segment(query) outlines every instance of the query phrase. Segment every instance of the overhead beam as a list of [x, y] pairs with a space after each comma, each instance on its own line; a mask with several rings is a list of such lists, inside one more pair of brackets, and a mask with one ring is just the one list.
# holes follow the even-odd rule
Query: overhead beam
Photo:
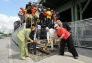
[[49, 2], [45, 3], [46, 6], [48, 7], [48, 6], [52, 8], [56, 7], [56, 6]]
[[58, 8], [59, 12], [62, 12], [72, 7], [73, 6], [72, 2], [77, 1], [74, 3], [79, 4], [82, 2], [87, 1], [85, 0], [67, 0], [68, 2], [62, 5]]
[[82, 6], [80, 2], [79, 6], [80, 18], [81, 21], [82, 19]]
[[58, 9], [59, 12], [62, 12], [72, 7], [71, 3], [72, 5], [72, 1], [70, 1], [66, 3], [60, 7]]
[[46, 3], [47, 0], [40, 0], [39, 4], [40, 3], [41, 4]]
[[86, 9], [91, 1], [92, 0], [88, 0], [84, 7], [82, 11], [82, 15], [83, 13]]

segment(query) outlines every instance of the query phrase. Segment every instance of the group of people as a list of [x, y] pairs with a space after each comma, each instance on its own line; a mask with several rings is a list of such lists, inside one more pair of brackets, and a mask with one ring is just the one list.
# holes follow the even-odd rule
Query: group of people
[[64, 55], [64, 51], [66, 43], [67, 43], [67, 46], [70, 53], [72, 53], [73, 57], [76, 59], [78, 58], [78, 54], [73, 44], [72, 36], [69, 28], [64, 27], [64, 25], [61, 21], [61, 19], [60, 21], [57, 15], [57, 12], [52, 9], [48, 8], [45, 8], [41, 6], [43, 5], [38, 5], [40, 6], [33, 4], [32, 5], [29, 1], [28, 5], [27, 3], [25, 9], [24, 8], [20, 8], [20, 10], [18, 14], [20, 18], [21, 22], [21, 26], [25, 24], [26, 24], [24, 28], [20, 30], [17, 34], [17, 36], [19, 40], [20, 55], [21, 59], [25, 59], [30, 57], [29, 56], [27, 44], [29, 42], [31, 43], [36, 42], [36, 44], [40, 44], [36, 41], [39, 39], [46, 38], [47, 40], [47, 45], [46, 45], [47, 47], [49, 43], [51, 46], [52, 51], [53, 49], [54, 46], [53, 45], [54, 42], [53, 42], [56, 37], [57, 37], [58, 40], [60, 40], [60, 46], [59, 51], [60, 55]]

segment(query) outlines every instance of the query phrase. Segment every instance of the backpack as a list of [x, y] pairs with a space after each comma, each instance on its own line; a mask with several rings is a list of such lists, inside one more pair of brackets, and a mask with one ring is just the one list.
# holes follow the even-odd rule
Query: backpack
[[63, 22], [63, 27], [67, 29], [69, 31], [71, 31], [71, 28], [67, 22]]

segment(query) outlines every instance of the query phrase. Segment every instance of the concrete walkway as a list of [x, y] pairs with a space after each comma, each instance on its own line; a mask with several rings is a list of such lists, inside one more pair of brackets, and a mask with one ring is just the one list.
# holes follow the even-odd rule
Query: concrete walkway
[[9, 63], [9, 58], [8, 60], [9, 53], [9, 49], [8, 51], [9, 47], [9, 44], [8, 46], [9, 40], [9, 38], [4, 38], [6, 39], [0, 39], [0, 63]]
[[42, 60], [39, 62], [37, 63], [85, 63], [85, 62], [78, 60], [76, 60], [70, 57], [64, 56], [63, 56], [56, 55], [52, 56], [43, 60]]
[[70, 53], [66, 52], [65, 55], [66, 56], [54, 55], [48, 58], [42, 60], [36, 63], [92, 63], [91, 59], [92, 61], [92, 58], [91, 58], [84, 56], [80, 55], [79, 59], [74, 59]]
[[[70, 53], [66, 52], [65, 51], [65, 56], [55, 55], [51, 56], [37, 62], [34, 62], [31, 58], [27, 60], [20, 60], [19, 55], [19, 48], [14, 44], [15, 43], [11, 41], [10, 37], [8, 37], [4, 39], [0, 39], [0, 63], [92, 63], [92, 57], [88, 57], [84, 55], [79, 55], [79, 59], [74, 59]], [[82, 49], [81, 48], [81, 50], [82, 50]], [[88, 54], [88, 53], [87, 52], [87, 54]]]

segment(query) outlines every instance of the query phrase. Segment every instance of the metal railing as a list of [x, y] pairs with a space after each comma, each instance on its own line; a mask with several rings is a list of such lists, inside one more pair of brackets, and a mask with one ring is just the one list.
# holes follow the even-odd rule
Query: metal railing
[[73, 22], [70, 22], [69, 25], [70, 25], [73, 38], [75, 46], [83, 47], [92, 48], [92, 18], [88, 18], [90, 19], [81, 20]]

